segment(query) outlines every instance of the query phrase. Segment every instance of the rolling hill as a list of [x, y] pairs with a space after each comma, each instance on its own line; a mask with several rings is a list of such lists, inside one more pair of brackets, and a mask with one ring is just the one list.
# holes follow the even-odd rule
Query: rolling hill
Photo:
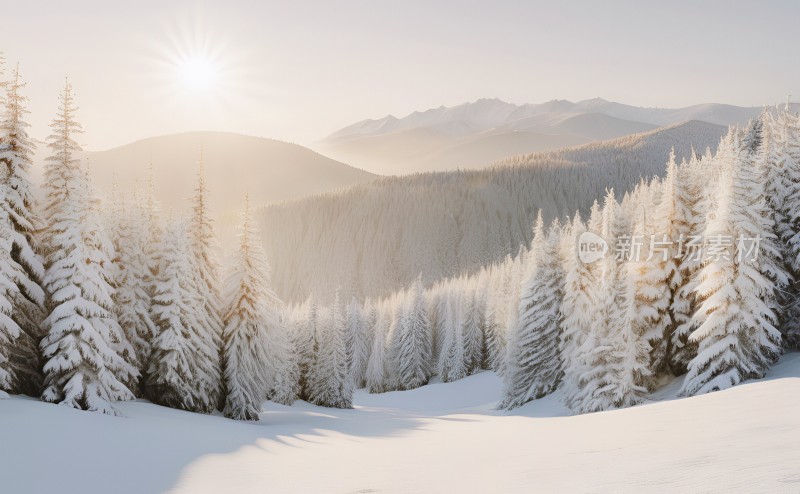
[[[106, 151], [86, 153], [92, 178], [101, 190], [110, 191], [114, 176], [122, 191], [131, 191], [137, 185], [143, 187], [147, 183], [150, 166], [152, 162], [155, 195], [165, 211], [181, 212], [188, 209], [188, 201], [197, 185], [198, 161], [202, 147], [212, 209], [216, 216], [225, 217], [242, 208], [244, 194], [248, 192], [252, 205], [258, 206], [328, 191], [372, 180], [374, 175], [333, 160], [299, 145], [268, 139], [228, 133], [212, 132], [193, 132], [149, 138]], [[46, 154], [46, 147], [39, 145], [39, 154]]]

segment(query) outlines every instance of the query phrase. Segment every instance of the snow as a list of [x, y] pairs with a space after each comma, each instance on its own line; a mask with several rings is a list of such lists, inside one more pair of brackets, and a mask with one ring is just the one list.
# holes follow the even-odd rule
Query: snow
[[650, 402], [633, 408], [569, 417], [557, 393], [508, 413], [495, 410], [502, 384], [496, 375], [487, 371], [453, 383], [434, 383], [415, 390], [374, 395], [356, 392], [354, 410], [325, 409], [300, 402], [291, 407], [266, 402], [260, 423], [244, 423], [159, 407], [140, 400], [117, 404], [125, 418], [104, 416], [17, 397], [0, 401], [0, 472], [4, 492], [227, 493], [252, 492], [622, 492], [797, 492], [800, 487], [800, 353], [786, 354], [764, 380], [747, 382], [728, 390], [686, 399], [675, 399], [683, 380], [678, 378], [650, 397]]

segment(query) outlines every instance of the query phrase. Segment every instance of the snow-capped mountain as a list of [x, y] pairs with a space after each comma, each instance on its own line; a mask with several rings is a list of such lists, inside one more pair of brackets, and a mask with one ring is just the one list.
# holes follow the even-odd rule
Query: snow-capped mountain
[[516, 105], [496, 99], [482, 99], [452, 107], [443, 107], [415, 112], [401, 119], [391, 115], [380, 119], [360, 121], [335, 132], [315, 145], [320, 151], [337, 159], [380, 174], [399, 174], [413, 172], [478, 168], [511, 155], [540, 152], [643, 132], [663, 126], [694, 120], [720, 125], [743, 124], [761, 112], [759, 107], [740, 107], [722, 104], [703, 104], [677, 109], [635, 107], [596, 98], [577, 102], [555, 100], [539, 104]]

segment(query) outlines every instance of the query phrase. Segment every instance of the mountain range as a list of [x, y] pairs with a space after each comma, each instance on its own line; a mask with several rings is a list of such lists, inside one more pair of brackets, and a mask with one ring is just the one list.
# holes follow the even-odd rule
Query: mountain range
[[660, 127], [695, 120], [719, 125], [743, 124], [760, 113], [761, 107], [741, 107], [723, 104], [703, 104], [675, 109], [637, 107], [596, 98], [577, 102], [555, 100], [540, 104], [517, 105], [496, 99], [482, 99], [452, 107], [444, 107], [414, 112], [400, 119], [391, 115], [375, 120], [364, 120], [340, 129], [315, 144], [314, 148], [324, 154], [378, 174], [385, 175], [456, 169], [475, 169], [511, 155], [541, 152], [644, 132]]

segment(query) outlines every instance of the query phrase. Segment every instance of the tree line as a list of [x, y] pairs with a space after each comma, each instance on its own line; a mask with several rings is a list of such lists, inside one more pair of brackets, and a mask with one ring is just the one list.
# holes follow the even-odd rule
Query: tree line
[[[525, 242], [500, 261], [430, 284], [422, 272], [390, 297], [359, 299], [347, 288], [335, 290], [332, 303], [312, 295], [304, 303], [284, 306], [271, 287], [271, 274], [257, 225], [246, 201], [235, 258], [223, 290], [201, 159], [198, 181], [189, 216], [164, 218], [153, 196], [153, 183], [129, 197], [113, 189], [110, 200], [101, 200], [79, 156], [77, 109], [71, 85], [66, 82], [47, 142], [50, 151], [39, 201], [29, 176], [34, 145], [27, 132], [24, 86], [17, 68], [2, 88], [3, 121], [0, 125], [0, 307], [0, 389], [78, 408], [116, 414], [115, 402], [140, 397], [165, 406], [205, 413], [217, 410], [234, 419], [256, 420], [265, 398], [288, 405], [299, 398], [324, 406], [351, 408], [355, 388], [375, 393], [416, 388], [436, 377], [450, 382], [487, 368], [497, 371], [505, 380], [501, 407], [512, 408], [559, 390], [575, 414], [635, 405], [672, 377], [686, 373], [682, 394], [692, 395], [729, 387], [747, 379], [762, 377], [784, 349], [800, 343], [797, 302], [800, 234], [800, 119], [788, 111], [766, 111], [744, 130], [732, 128], [715, 150], [677, 162], [673, 153], [662, 176], [643, 181], [618, 199], [612, 190], [592, 206], [585, 222], [579, 212], [546, 224], [540, 211], [532, 227], [530, 249]], [[608, 255], [592, 263], [582, 261], [577, 245], [585, 232], [591, 232], [611, 246], [638, 235], [662, 235], [667, 239], [744, 237], [760, 239], [757, 258], [739, 256], [740, 245], [731, 245], [729, 255], [701, 258], [670, 244], [664, 256], [626, 257]]]

